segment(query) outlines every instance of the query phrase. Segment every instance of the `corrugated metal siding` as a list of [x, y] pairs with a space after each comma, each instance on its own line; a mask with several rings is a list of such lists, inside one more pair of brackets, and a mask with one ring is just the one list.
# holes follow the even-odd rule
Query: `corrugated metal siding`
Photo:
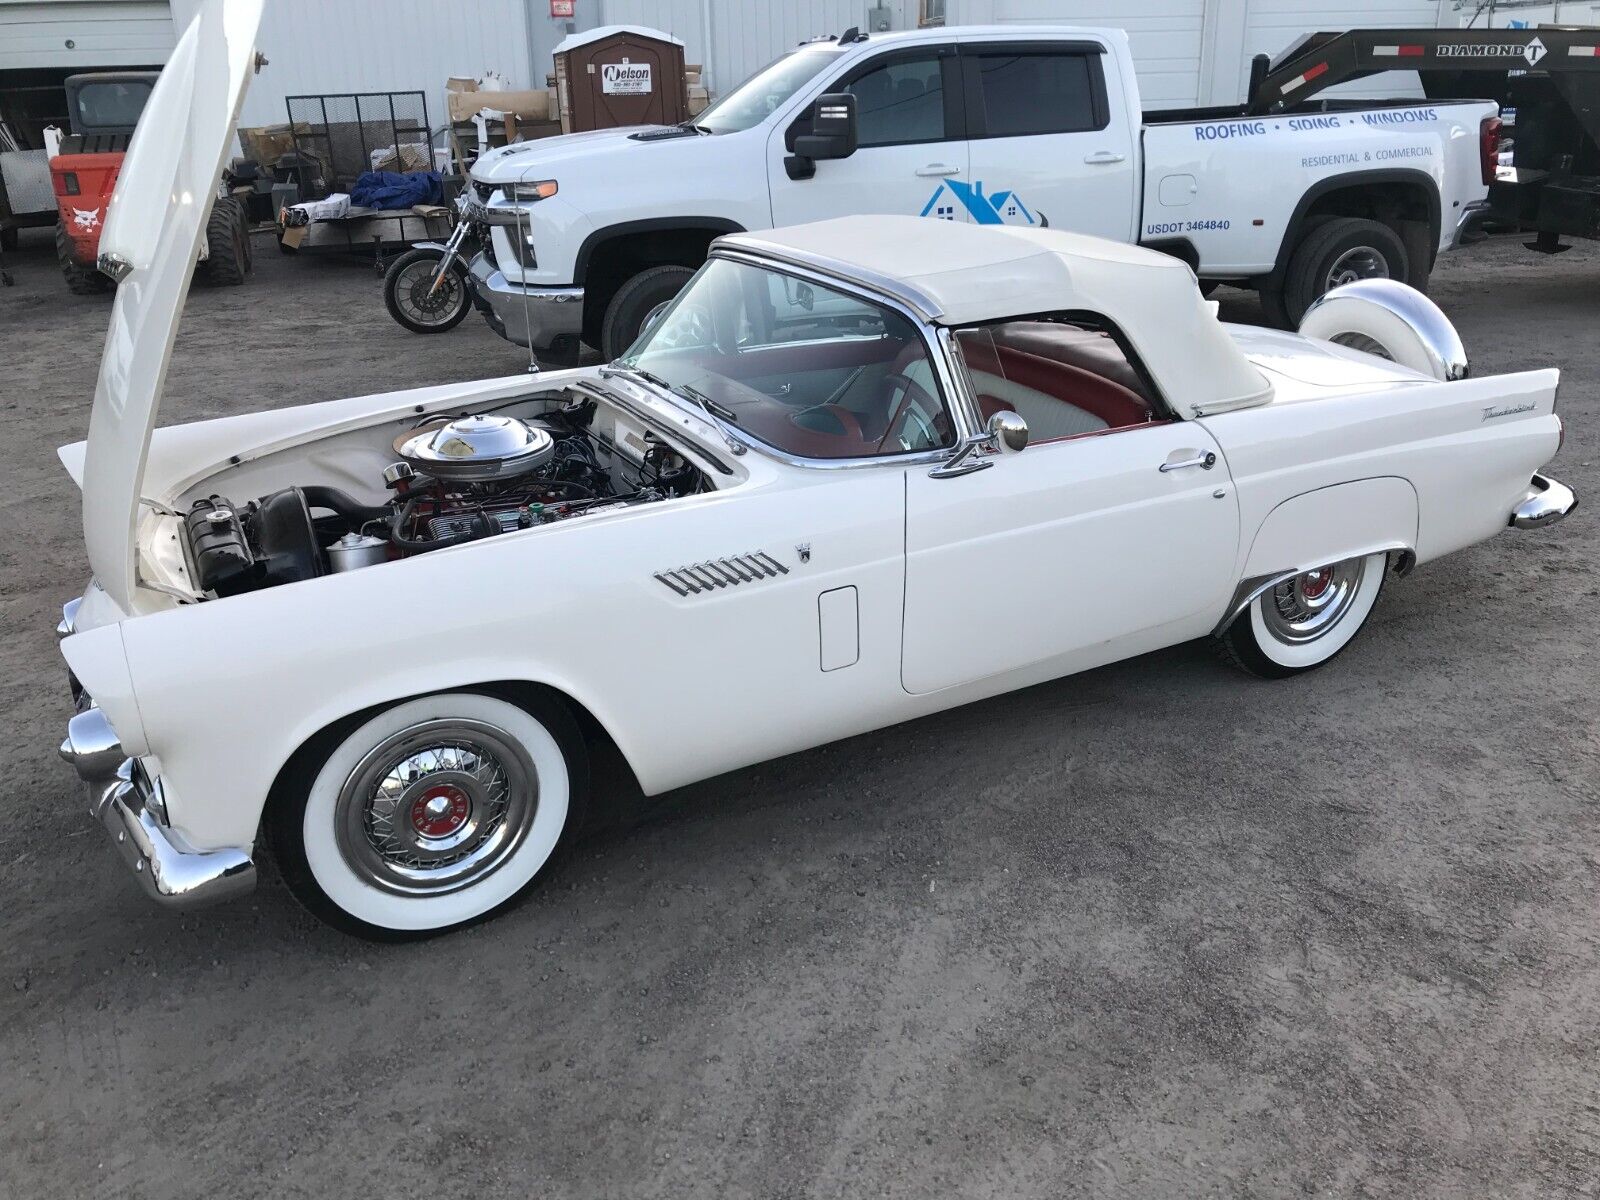
[[[1246, 18], [1244, 55], [1235, 79], [1236, 95], [1242, 95], [1248, 80], [1250, 59], [1257, 53], [1266, 53], [1275, 58], [1308, 31], [1360, 28], [1436, 27], [1441, 21], [1439, 0], [1368, 0], [1341, 7], [1305, 4], [1302, 0], [1250, 0]], [[1415, 72], [1389, 72], [1329, 89], [1324, 95], [1351, 97], [1419, 97], [1424, 94]]]
[[[266, 6], [258, 45], [270, 63], [252, 82], [240, 121], [245, 127], [286, 121], [285, 96], [296, 94], [366, 91], [419, 90], [426, 92], [430, 123], [436, 127], [444, 124], [444, 82], [452, 75], [479, 76], [491, 69], [507, 77], [514, 87], [528, 87], [534, 73], [528, 46], [528, 9], [523, 0], [475, 0], [467, 4], [443, 4], [431, 0], [271, 0]], [[172, 0], [173, 17], [182, 26], [196, 9], [199, 0]], [[548, 64], [540, 70], [536, 86], [542, 86]]]
[[[811, 37], [842, 32], [851, 26], [865, 26], [866, 4], [858, 0], [808, 0], [802, 3], [775, 4], [730, 0], [598, 0], [598, 19], [584, 23], [585, 29], [600, 24], [636, 24], [661, 29], [685, 41], [686, 61], [704, 65], [707, 86], [719, 94], [728, 90], [780, 54]], [[707, 23], [711, 48], [707, 52]]]
[[46, 3], [0, 3], [0, 69], [51, 68], [90, 69], [164, 64], [176, 41], [172, 19], [164, 0], [56, 0]]

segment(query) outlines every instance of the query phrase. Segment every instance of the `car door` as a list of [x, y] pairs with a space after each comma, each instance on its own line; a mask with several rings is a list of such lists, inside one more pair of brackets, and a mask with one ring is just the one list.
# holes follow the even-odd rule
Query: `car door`
[[810, 178], [792, 179], [785, 165], [794, 137], [808, 129], [812, 108], [772, 133], [768, 147], [768, 173], [774, 227], [862, 213], [899, 213], [968, 221], [967, 211], [958, 196], [967, 175], [968, 161], [961, 109], [961, 76], [954, 47], [946, 44], [892, 52], [869, 59], [826, 86], [826, 93], [851, 92], [857, 99], [858, 138], [856, 152], [847, 158], [816, 161]]
[[[901, 680], [910, 693], [926, 693], [1059, 660], [1066, 671], [1079, 668], [1070, 657], [1117, 640], [1170, 631], [1169, 641], [1186, 640], [1224, 608], [1233, 585], [1238, 533], [1237, 503], [1220, 447], [1204, 427], [1158, 410], [1139, 423], [1087, 432], [1074, 431], [1095, 420], [1080, 408], [1070, 421], [1066, 407], [1053, 427], [1035, 410], [1031, 422], [1044, 437], [1019, 453], [994, 456], [986, 469], [959, 475], [914, 469], [907, 474], [906, 581]], [[1005, 396], [979, 395], [980, 403], [1000, 403], [1022, 415], [1036, 392], [1018, 385]], [[986, 384], [973, 393], [1002, 391]]]
[[969, 149], [970, 193], [966, 198], [972, 219], [980, 223], [1049, 226], [1128, 242], [1136, 239], [1138, 204], [1135, 134], [1139, 114], [1128, 112], [1120, 89], [1107, 87], [1104, 46], [1088, 40], [1067, 42], [974, 42], [961, 45]]

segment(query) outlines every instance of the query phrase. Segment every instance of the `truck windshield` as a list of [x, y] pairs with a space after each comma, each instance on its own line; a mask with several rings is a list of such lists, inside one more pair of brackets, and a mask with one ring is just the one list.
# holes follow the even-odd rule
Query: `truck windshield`
[[770, 63], [704, 110], [693, 122], [699, 127], [713, 133], [735, 132], [755, 127], [792, 97], [795, 92], [836, 61], [839, 51], [833, 45], [819, 45], [791, 52]]
[[796, 457], [816, 459], [860, 458], [930, 451], [952, 444], [952, 428], [927, 345], [914, 321], [885, 306], [774, 270], [725, 259], [711, 259], [615, 364], [677, 394], [738, 431]]

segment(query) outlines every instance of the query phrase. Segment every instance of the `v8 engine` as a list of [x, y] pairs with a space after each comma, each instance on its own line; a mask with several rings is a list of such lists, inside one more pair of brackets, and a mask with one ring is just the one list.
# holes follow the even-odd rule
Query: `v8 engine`
[[390, 497], [384, 504], [366, 505], [342, 490], [321, 486], [293, 486], [238, 506], [217, 494], [194, 501], [184, 518], [191, 567], [202, 590], [224, 596], [357, 568], [483, 538], [705, 490], [707, 484], [700, 471], [664, 443], [647, 436], [643, 453], [630, 454], [592, 428], [596, 407], [592, 400], [579, 400], [532, 419], [489, 413], [430, 419], [395, 439], [396, 461], [382, 473]]

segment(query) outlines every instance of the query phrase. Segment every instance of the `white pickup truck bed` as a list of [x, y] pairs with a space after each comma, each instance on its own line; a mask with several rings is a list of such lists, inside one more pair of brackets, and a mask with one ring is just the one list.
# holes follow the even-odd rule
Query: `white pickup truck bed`
[[1399, 231], [1411, 259], [1410, 283], [1425, 283], [1432, 256], [1454, 245], [1462, 218], [1481, 207], [1480, 127], [1498, 114], [1492, 101], [1325, 102], [1310, 110], [1247, 117], [1240, 108], [1146, 113], [1142, 139], [1144, 164], [1140, 242], [1177, 251], [1187, 241], [1199, 276], [1209, 280], [1252, 280], [1283, 271], [1293, 234], [1301, 230], [1308, 213], [1374, 217]]

